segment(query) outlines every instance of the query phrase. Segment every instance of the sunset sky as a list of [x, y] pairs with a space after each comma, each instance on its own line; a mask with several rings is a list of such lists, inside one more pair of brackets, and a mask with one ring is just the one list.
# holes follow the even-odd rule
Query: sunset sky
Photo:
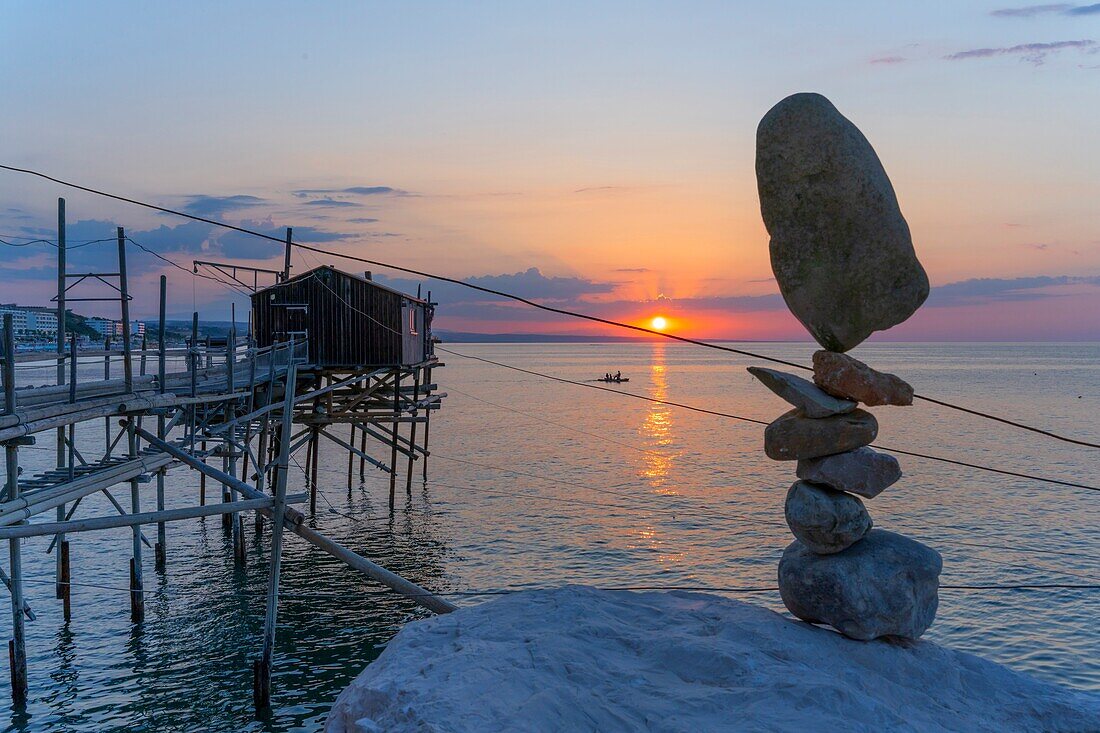
[[[770, 270], [754, 175], [755, 128], [761, 116], [779, 99], [798, 91], [822, 92], [870, 138], [891, 177], [934, 291], [924, 309], [885, 337], [924, 340], [1100, 340], [1100, 4], [1005, 5], [997, 2], [515, 3], [103, 3], [7, 2], [0, 9], [0, 162], [276, 234], [293, 225], [300, 241], [479, 282], [563, 306], [639, 324], [661, 314], [675, 333], [708, 338], [784, 339], [808, 337], [783, 306]], [[282, 261], [280, 246], [0, 171], [0, 239], [54, 235], [56, 196], [67, 197], [71, 242], [111, 236], [123, 224], [134, 239], [188, 268], [195, 257], [274, 265]], [[436, 327], [459, 331], [612, 334], [616, 332], [431, 283], [441, 307]], [[134, 250], [135, 315], [154, 316], [156, 277], [168, 274], [170, 316], [226, 319], [233, 293]], [[54, 287], [54, 251], [41, 245], [0, 248], [0, 301], [46, 305]], [[112, 243], [73, 249], [74, 268], [114, 264]], [[325, 261], [356, 272], [356, 263], [297, 252], [297, 272]], [[391, 272], [397, 286], [415, 289], [415, 282]]]

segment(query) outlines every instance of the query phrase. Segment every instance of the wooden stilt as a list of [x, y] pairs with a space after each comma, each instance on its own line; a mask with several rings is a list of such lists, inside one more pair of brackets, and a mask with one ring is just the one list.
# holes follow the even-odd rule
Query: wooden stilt
[[[421, 458], [422, 464], [422, 479], [426, 482], [428, 478], [428, 444], [430, 425], [431, 409], [425, 410], [424, 436], [423, 445], [424, 451]], [[425, 369], [425, 383], [431, 386], [431, 368], [430, 366]]]
[[[57, 368], [56, 373], [58, 386], [64, 385], [66, 380], [65, 357], [66, 338], [65, 319], [67, 285], [66, 280], [66, 256], [67, 252], [66, 239], [65, 199], [58, 198], [58, 230], [57, 242], [58, 258], [56, 303], [57, 301]], [[70, 425], [67, 430], [65, 426], [59, 426], [56, 430], [55, 467], [60, 470], [66, 467], [68, 457], [72, 456], [72, 445], [66, 451], [66, 432], [72, 432], [74, 425]], [[63, 598], [66, 586], [62, 586], [62, 559], [60, 553], [56, 556], [55, 579], [56, 577], [55, 594], [58, 599]], [[59, 520], [64, 518], [66, 510], [65, 505], [59, 505], [56, 510], [56, 515]], [[75, 377], [75, 349], [72, 353], [72, 370]], [[60, 534], [55, 538], [55, 542], [64, 542], [64, 537]], [[70, 395], [73, 391], [75, 384], [70, 387]], [[70, 463], [69, 468], [71, 474], [72, 468]]]
[[[104, 348], [105, 352], [104, 359], [104, 381], [109, 381], [111, 372], [110, 349], [111, 336], [107, 333], [104, 338]], [[110, 417], [104, 418], [105, 441], [105, 458], [110, 458], [112, 450], [112, 441], [111, 437], [112, 429], [111, 421]]]
[[[27, 698], [27, 667], [25, 639], [23, 584], [20, 541], [12, 538], [9, 542], [9, 554], [11, 585], [11, 600], [13, 627], [13, 637], [9, 642], [9, 662], [12, 699], [16, 706], [24, 705]], [[4, 360], [3, 375], [5, 398], [5, 409], [8, 414], [14, 414], [16, 397], [15, 384], [15, 346], [12, 314], [3, 315], [3, 330]], [[7, 492], [8, 500], [19, 499], [18, 445], [16, 441], [10, 441], [4, 444]]]
[[[120, 300], [122, 309], [122, 339], [124, 379], [127, 393], [133, 392], [133, 369], [131, 349], [131, 339], [127, 269], [126, 264], [125, 234], [123, 227], [117, 227], [117, 234]], [[130, 564], [131, 588], [131, 617], [133, 622], [140, 623], [144, 620], [144, 607], [142, 561], [142, 534], [139, 525], [133, 525], [132, 556]], [[126, 422], [126, 434], [129, 458], [135, 461], [138, 457], [138, 447], [134, 417], [129, 417]], [[140, 511], [140, 484], [137, 475], [130, 479], [131, 513], [137, 515]]]
[[[144, 606], [142, 564], [142, 534], [139, 525], [133, 525], [132, 557], [130, 561], [131, 618], [134, 623], [141, 623], [144, 619]], [[131, 507], [131, 514], [140, 514], [140, 485], [137, 477], [130, 479]], [[134, 422], [131, 417], [127, 422], [126, 428], [130, 456], [132, 460], [137, 457], [135, 427]]]
[[[411, 497], [412, 493], [412, 479], [415, 456], [416, 436], [417, 423], [414, 420], [410, 425], [409, 449], [407, 461], [406, 486], [407, 496]], [[414, 375], [413, 398], [414, 405], [418, 399], [420, 384], [420, 371], [418, 367]], [[417, 412], [414, 408], [413, 416], [416, 416]]]
[[366, 462], [365, 457], [367, 442], [367, 434], [365, 430], [360, 430], [360, 444], [359, 467], [359, 478], [361, 482], [366, 481], [365, 468]]
[[[200, 505], [206, 505], [206, 480], [205, 474], [200, 474], [200, 480], [199, 493]], [[205, 454], [207, 447], [206, 440], [200, 442], [200, 450]]]
[[310, 476], [309, 480], [310, 488], [310, 511], [311, 515], [316, 515], [316, 508], [318, 488], [319, 441], [320, 429], [314, 426], [311, 431], [310, 447], [312, 454], [312, 460], [310, 464]]
[[[166, 276], [161, 274], [159, 282], [158, 357], [158, 390], [160, 394], [165, 394], [166, 359]], [[156, 568], [162, 570], [166, 567], [166, 526], [163, 521], [157, 524], [157, 539], [154, 552]], [[165, 511], [165, 478], [166, 468], [162, 467], [156, 474], [157, 511]], [[157, 436], [161, 439], [165, 439], [165, 418], [162, 414], [157, 417]]]
[[[236, 337], [235, 304], [231, 304], [231, 323], [226, 347], [227, 389], [230, 394], [234, 393], [235, 388]], [[243, 563], [246, 557], [243, 532], [243, 518], [239, 513], [229, 514], [235, 560], [239, 563]], [[227, 444], [228, 452], [227, 472], [234, 477], [237, 473], [237, 450], [234, 443], [231, 439]], [[225, 402], [226, 415], [225, 419], [230, 422], [235, 416], [236, 399]], [[227, 486], [223, 485], [223, 501], [236, 501], [238, 497], [236, 491]], [[230, 431], [227, 437], [232, 438], [235, 431]]]
[[397, 451], [400, 405], [400, 387], [401, 375], [400, 370], [393, 370], [393, 402], [392, 406], [393, 416], [391, 442], [391, 455], [389, 467], [390, 472], [389, 493], [389, 507], [392, 512], [395, 507], [395, 495], [398, 449]]
[[254, 662], [254, 705], [258, 714], [270, 707], [271, 693], [271, 672], [276, 628], [284, 526], [290, 438], [292, 427], [294, 401], [294, 385], [296, 377], [296, 365], [292, 364], [288, 368], [286, 397], [284, 403], [280, 436], [280, 449], [275, 481], [274, 502], [272, 509], [272, 545], [264, 628], [264, 635], [261, 657]]
[[69, 541], [62, 541], [59, 547], [59, 556], [62, 565], [61, 584], [63, 588], [63, 593], [61, 597], [63, 604], [63, 617], [66, 622], [71, 620], [71, 579], [70, 556], [70, 548]]
[[[348, 454], [347, 479], [347, 489], [350, 495], [353, 483], [353, 472], [354, 468], [355, 454], [349, 451]], [[354, 445], [355, 443], [355, 424], [351, 422], [350, 429], [349, 444]]]

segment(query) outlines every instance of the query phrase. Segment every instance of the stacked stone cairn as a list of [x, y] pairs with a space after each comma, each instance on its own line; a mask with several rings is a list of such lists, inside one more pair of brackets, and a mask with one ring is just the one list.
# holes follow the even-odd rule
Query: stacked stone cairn
[[937, 551], [899, 534], [875, 528], [862, 499], [872, 499], [902, 477], [897, 459], [869, 448], [879, 432], [875, 416], [858, 406], [912, 405], [913, 389], [897, 376], [880, 372], [845, 354], [874, 331], [885, 330], [907, 319], [927, 298], [929, 286], [891, 184], [873, 148], [859, 130], [822, 95], [803, 93], [783, 99], [760, 122], [757, 143], [757, 177], [764, 222], [769, 232], [772, 269], [787, 306], [824, 349], [813, 356], [813, 381], [774, 369], [750, 367], [749, 372], [794, 408], [771, 423], [764, 433], [765, 454], [776, 461], [796, 461], [796, 481], [787, 492], [784, 514], [795, 539], [783, 552], [778, 571], [781, 596], [788, 610], [806, 622], [828, 624], [850, 638], [868, 640], [884, 637], [917, 638], [934, 622], [942, 560]]

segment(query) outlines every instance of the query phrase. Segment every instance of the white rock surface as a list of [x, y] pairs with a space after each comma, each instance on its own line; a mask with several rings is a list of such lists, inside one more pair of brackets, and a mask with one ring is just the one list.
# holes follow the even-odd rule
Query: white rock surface
[[1075, 732], [1100, 730], [1100, 696], [1052, 686], [980, 658], [923, 641], [902, 647], [884, 642], [857, 642], [744, 602], [704, 594], [608, 592], [574, 586], [554, 590], [519, 593], [405, 626], [376, 661], [367, 667], [337, 699], [326, 725], [326, 733], [490, 733], [498, 731], [624, 731], [860, 731]]

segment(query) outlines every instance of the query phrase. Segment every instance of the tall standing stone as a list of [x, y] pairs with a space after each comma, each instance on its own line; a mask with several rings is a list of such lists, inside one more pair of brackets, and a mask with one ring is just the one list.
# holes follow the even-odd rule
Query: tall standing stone
[[798, 459], [798, 481], [789, 490], [784, 513], [796, 540], [784, 552], [778, 570], [781, 599], [793, 614], [812, 623], [826, 623], [851, 638], [867, 640], [888, 636], [916, 639], [933, 623], [938, 603], [938, 578], [943, 564], [938, 552], [903, 536], [871, 528], [872, 520], [861, 500], [846, 491], [873, 497], [901, 477], [896, 460], [865, 447], [878, 435], [875, 417], [853, 405], [911, 405], [914, 390], [899, 377], [879, 372], [844, 354], [872, 333], [905, 321], [927, 298], [929, 286], [889, 180], [875, 152], [860, 131], [819, 94], [797, 94], [780, 101], [763, 119], [758, 127], [757, 174], [763, 219], [770, 235], [772, 269], [788, 307], [825, 349], [814, 354], [814, 386], [794, 375], [761, 368], [749, 368], [768, 388], [796, 407], [768, 425], [764, 432], [765, 453], [774, 460]]
[[788, 307], [824, 348], [842, 353], [856, 346], [874, 331], [884, 330], [907, 319], [926, 299], [930, 288], [927, 277], [915, 254], [909, 228], [900, 210], [891, 182], [869, 141], [823, 95], [802, 92], [783, 99], [766, 114], [758, 127], [756, 167], [762, 215], [769, 234], [772, 269]]

